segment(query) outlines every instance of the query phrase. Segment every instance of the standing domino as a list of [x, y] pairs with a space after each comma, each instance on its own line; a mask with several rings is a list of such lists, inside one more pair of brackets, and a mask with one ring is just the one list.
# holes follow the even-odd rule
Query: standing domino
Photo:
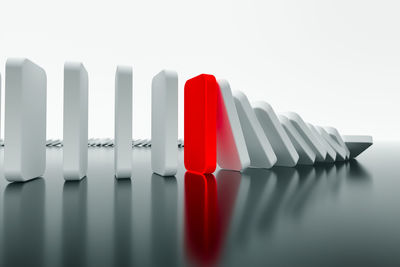
[[178, 162], [177, 164], [178, 151], [177, 147], [178, 137], [178, 77], [176, 71], [163, 70], [154, 77], [152, 81], [152, 117], [151, 138], [152, 142], [151, 149], [151, 164], [153, 172], [154, 172], [162, 176], [172, 176], [176, 174]]
[[45, 170], [46, 160], [46, 100], [47, 80], [45, 71], [40, 67], [27, 59], [8, 59], [6, 63], [5, 112], [5, 138], [4, 142], [5, 146], [4, 155], [5, 177], [9, 182], [18, 181], [26, 181], [43, 175]]
[[219, 166], [224, 169], [228, 169], [238, 171], [240, 171], [246, 168], [250, 165], [250, 160], [245, 141], [239, 119], [229, 83], [225, 80], [218, 80], [219, 89], [217, 107], [217, 161]]
[[130, 178], [132, 169], [132, 93], [133, 81], [132, 68], [127, 66], [118, 66], [116, 71], [115, 82], [115, 121], [114, 158], [114, 173], [116, 178]]
[[240, 91], [236, 91], [234, 94], [235, 103], [241, 125], [245, 139], [246, 145], [249, 153], [251, 164], [250, 162], [251, 167], [258, 168], [269, 168], [273, 167], [277, 160], [277, 158], [273, 150], [269, 141], [265, 135], [263, 130], [246, 96]]
[[63, 171], [65, 180], [79, 180], [86, 176], [88, 157], [88, 74], [82, 63], [76, 62], [66, 62], [64, 66], [64, 114], [63, 137]]
[[276, 166], [294, 167], [298, 162], [299, 156], [294, 147], [288, 136], [282, 126], [279, 120], [271, 106], [267, 103], [262, 101], [257, 102], [253, 103], [253, 108], [259, 122], [263, 129], [265, 134], [270, 142], [273, 149], [277, 157]]

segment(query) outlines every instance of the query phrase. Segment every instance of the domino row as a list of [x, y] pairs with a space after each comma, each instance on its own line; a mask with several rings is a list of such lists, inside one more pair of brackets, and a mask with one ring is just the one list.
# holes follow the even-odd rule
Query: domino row
[[[240, 92], [232, 93], [228, 82], [223, 80], [216, 81], [213, 75], [201, 75], [185, 82], [185, 166], [187, 170], [203, 172], [202, 168], [192, 167], [199, 162], [198, 154], [216, 147], [215, 155], [211, 155], [206, 161], [215, 161], [222, 168], [240, 171], [247, 167], [270, 168], [274, 165], [292, 167], [298, 164], [313, 164], [317, 162], [331, 162], [348, 159], [356, 156], [372, 144], [372, 136], [340, 136], [337, 130], [331, 127], [324, 128], [307, 124], [295, 113], [276, 115], [271, 106], [264, 102], [256, 102], [251, 106], [246, 96]], [[26, 181], [43, 175], [46, 167], [46, 106], [47, 84], [45, 70], [27, 59], [12, 58], [6, 61], [4, 162], [5, 178], [9, 181]], [[63, 171], [65, 180], [80, 180], [86, 176], [87, 168], [88, 134], [88, 73], [81, 62], [67, 62], [64, 66], [63, 156]], [[153, 172], [163, 176], [175, 175], [177, 170], [178, 136], [178, 77], [175, 71], [163, 70], [152, 79], [152, 95], [151, 160]], [[117, 66], [115, 80], [115, 137], [113, 142], [115, 173], [115, 178], [130, 178], [132, 167], [132, 104], [133, 76], [131, 67]], [[212, 107], [208, 108], [206, 99], [200, 96], [210, 88], [214, 88], [215, 102], [211, 101]], [[214, 124], [215, 132], [209, 126], [206, 131], [197, 131], [204, 122]], [[214, 87], [206, 87], [206, 78], [212, 77], [215, 82]], [[205, 121], [199, 121], [198, 114], [207, 114], [212, 119]], [[206, 141], [210, 138], [215, 134], [214, 143]], [[209, 92], [208, 97], [214, 95]]]

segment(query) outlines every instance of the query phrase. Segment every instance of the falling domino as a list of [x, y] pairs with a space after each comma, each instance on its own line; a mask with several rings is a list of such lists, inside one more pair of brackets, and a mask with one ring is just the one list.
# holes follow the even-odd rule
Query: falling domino
[[151, 164], [153, 172], [154, 172], [162, 176], [172, 176], [176, 174], [178, 162], [177, 163], [178, 153], [177, 145], [178, 139], [178, 76], [175, 71], [163, 70], [154, 77], [152, 81], [152, 116], [151, 139], [152, 143], [151, 150]]
[[40, 67], [27, 59], [13, 59], [7, 59], [6, 65], [5, 110], [5, 143], [4, 157], [5, 177], [9, 182], [20, 181], [26, 181], [43, 175], [45, 170], [46, 160], [46, 100], [47, 80], [45, 71]]
[[217, 107], [217, 161], [219, 166], [224, 169], [228, 169], [238, 171], [240, 171], [246, 168], [250, 165], [250, 160], [242, 130], [236, 108], [229, 83], [225, 80], [218, 80], [219, 89]]
[[253, 103], [253, 108], [259, 122], [263, 129], [266, 136], [270, 142], [275, 154], [276, 154], [277, 160], [275, 165], [279, 166], [292, 167], [296, 165], [298, 161], [299, 156], [285, 131], [282, 126], [277, 116], [271, 106], [267, 103], [262, 101], [257, 102]]
[[277, 162], [277, 158], [273, 150], [269, 141], [265, 135], [263, 130], [246, 96], [240, 91], [236, 91], [234, 94], [235, 103], [245, 140], [247, 148], [250, 158], [250, 166], [256, 168], [271, 168]]
[[334, 148], [326, 141], [324, 137], [322, 137], [320, 133], [318, 131], [315, 126], [309, 123], [307, 123], [307, 125], [316, 138], [318, 138], [321, 144], [323, 145], [327, 152], [327, 156], [326, 157], [325, 162], [332, 163], [336, 161], [337, 154]]
[[325, 129], [319, 126], [316, 127], [316, 128], [318, 132], [324, 139], [336, 152], [336, 160], [338, 161], [342, 161], [346, 160], [346, 153], [345, 149], [338, 144], [327, 132]]
[[299, 156], [298, 164], [303, 165], [313, 165], [315, 161], [316, 155], [315, 153], [309, 146], [294, 127], [287, 117], [286, 117], [282, 115], [278, 115], [279, 120], [282, 125], [283, 128], [289, 137], [297, 152]]
[[350, 158], [355, 158], [373, 144], [373, 140], [372, 136], [360, 135], [343, 135], [342, 138], [348, 148], [350, 152]]
[[299, 133], [309, 146], [315, 153], [316, 155], [316, 161], [320, 162], [324, 162], [326, 158], [327, 152], [323, 146], [320, 142], [312, 133], [303, 120], [297, 113], [292, 112], [288, 112], [284, 114], [290, 121]]
[[345, 144], [341, 136], [336, 128], [330, 127], [324, 127], [324, 128], [328, 133], [341, 147], [345, 149], [346, 153], [346, 159], [349, 159], [350, 157], [350, 152], [346, 145]]
[[64, 115], [63, 138], [63, 171], [65, 180], [79, 180], [86, 176], [87, 169], [88, 153], [88, 74], [82, 63], [76, 62], [66, 62], [64, 66]]
[[128, 66], [118, 66], [116, 71], [115, 82], [115, 123], [114, 158], [115, 178], [130, 178], [132, 169], [132, 93], [133, 81], [132, 68]]

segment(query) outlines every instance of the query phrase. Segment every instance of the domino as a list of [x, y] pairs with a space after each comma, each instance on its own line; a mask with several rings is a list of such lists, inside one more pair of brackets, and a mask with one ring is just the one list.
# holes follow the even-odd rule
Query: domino
[[342, 138], [350, 152], [350, 158], [355, 158], [373, 144], [373, 140], [372, 136], [362, 135], [343, 135]]
[[225, 80], [217, 80], [219, 87], [217, 105], [217, 163], [222, 168], [231, 170], [240, 171], [246, 168], [250, 165], [250, 160], [242, 130], [233, 97], [229, 83]]
[[178, 139], [178, 76], [175, 71], [163, 70], [154, 77], [152, 81], [152, 116], [151, 139], [152, 143], [151, 148], [151, 164], [153, 172], [162, 176], [171, 176], [176, 175], [178, 163], [178, 149], [177, 145]]
[[124, 178], [130, 178], [132, 169], [132, 102], [132, 94], [133, 82], [132, 67], [126, 66], [118, 66], [116, 71], [115, 82], [115, 125], [114, 129], [115, 133], [114, 144], [114, 174], [117, 179]]
[[317, 126], [316, 128], [318, 132], [329, 145], [335, 150], [336, 154], [336, 160], [338, 161], [342, 161], [346, 160], [346, 151], [328, 134], [324, 128]]
[[184, 88], [184, 138], [185, 142], [184, 149], [184, 162], [185, 168], [189, 171], [200, 173], [211, 173], [215, 171], [217, 158], [216, 147], [216, 128], [217, 106], [217, 98], [219, 87], [217, 81], [213, 75], [202, 74], [186, 81]]
[[316, 161], [320, 162], [324, 162], [326, 158], [327, 152], [323, 146], [317, 138], [316, 138], [300, 116], [296, 113], [292, 112], [288, 112], [284, 114], [290, 121], [299, 133], [316, 155]]
[[65, 180], [80, 180], [86, 176], [88, 157], [88, 74], [82, 63], [76, 62], [66, 62], [64, 66], [64, 105], [63, 140], [63, 171]]
[[315, 126], [309, 123], [307, 123], [307, 125], [316, 138], [318, 138], [321, 144], [323, 145], [327, 152], [327, 156], [326, 157], [325, 162], [332, 163], [336, 161], [337, 154], [335, 150], [332, 147], [318, 131]]
[[45, 71], [39, 66], [27, 59], [21, 58], [12, 58], [7, 60], [6, 65], [5, 96], [5, 122], [4, 157], [5, 177], [9, 182], [22, 181], [27, 181], [44, 175], [46, 164], [46, 115], [47, 79]]
[[263, 130], [246, 96], [240, 91], [236, 91], [234, 94], [235, 105], [238, 113], [239, 119], [242, 129], [250, 159], [250, 166], [256, 168], [272, 168], [277, 161], [277, 158], [275, 154], [269, 141], [265, 135]]
[[350, 157], [350, 152], [346, 145], [345, 144], [340, 134], [336, 128], [330, 127], [324, 127], [324, 128], [328, 133], [346, 152], [346, 159], [349, 159]]
[[257, 102], [253, 103], [253, 108], [259, 122], [263, 129], [266, 136], [270, 142], [274, 152], [276, 155], [277, 159], [276, 166], [292, 167], [296, 165], [299, 159], [299, 156], [296, 150], [282, 126], [277, 116], [271, 106], [267, 103], [262, 101]]
[[301, 165], [312, 165], [315, 163], [316, 155], [314, 151], [312, 150], [294, 127], [288, 118], [282, 115], [278, 115], [279, 120], [283, 128], [287, 134], [295, 148], [299, 156], [298, 162], [297, 163]]

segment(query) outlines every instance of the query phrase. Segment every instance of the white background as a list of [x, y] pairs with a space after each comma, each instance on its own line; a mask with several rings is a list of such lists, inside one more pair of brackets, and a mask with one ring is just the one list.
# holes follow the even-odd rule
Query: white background
[[2, 78], [2, 132], [4, 132], [4, 73], [6, 57], [27, 57], [44, 68], [48, 78], [48, 138], [62, 137], [63, 81], [63, 64], [65, 60], [82, 61], [89, 72], [89, 137], [113, 137], [114, 109], [114, 75], [117, 64], [129, 64], [134, 66], [134, 138], [150, 137], [151, 79], [160, 69], [167, 68], [177, 70], [179, 77], [179, 134], [183, 137], [183, 85], [187, 79], [201, 73], [212, 73], [218, 78], [227, 78], [233, 90], [242, 90], [251, 101], [264, 100], [270, 103], [277, 112], [296, 111], [307, 121], [318, 124], [336, 126], [343, 134], [371, 134], [376, 139], [398, 139], [400, 130], [399, 118], [400, 72], [400, 0], [371, 1], [351, 0], [324, 0], [224, 1], [209, 0], [195, 1], [182, 0], [164, 1], [74, 1], [38, 0], [32, 1], [0, 0], [0, 62]]

